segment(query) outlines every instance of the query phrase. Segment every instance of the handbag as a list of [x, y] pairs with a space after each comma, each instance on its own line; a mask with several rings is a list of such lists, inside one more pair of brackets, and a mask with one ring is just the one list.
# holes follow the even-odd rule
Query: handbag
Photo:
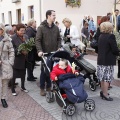
[[93, 38], [93, 39], [90, 44], [91, 47], [95, 49], [96, 48], [98, 47], [98, 41], [97, 40]]

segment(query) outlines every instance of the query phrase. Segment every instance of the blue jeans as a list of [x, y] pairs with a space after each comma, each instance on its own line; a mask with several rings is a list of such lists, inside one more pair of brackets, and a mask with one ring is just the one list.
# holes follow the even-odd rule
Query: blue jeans
[[42, 62], [41, 65], [41, 69], [40, 82], [40, 88], [43, 89], [45, 88], [46, 85], [46, 88], [50, 88], [51, 86], [51, 82], [49, 74], [48, 76], [48, 71], [47, 71], [43, 62], [41, 61]]

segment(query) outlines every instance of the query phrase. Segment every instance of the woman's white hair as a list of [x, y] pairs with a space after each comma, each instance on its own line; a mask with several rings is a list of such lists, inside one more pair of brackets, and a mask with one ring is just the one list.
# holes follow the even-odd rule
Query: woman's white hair
[[6, 26], [5, 29], [6, 34], [10, 34], [8, 33], [12, 30], [12, 26]]
[[109, 22], [104, 22], [100, 24], [100, 31], [103, 33], [111, 33], [113, 30], [113, 24]]
[[27, 25], [28, 26], [32, 26], [33, 23], [36, 22], [34, 19], [29, 19]]

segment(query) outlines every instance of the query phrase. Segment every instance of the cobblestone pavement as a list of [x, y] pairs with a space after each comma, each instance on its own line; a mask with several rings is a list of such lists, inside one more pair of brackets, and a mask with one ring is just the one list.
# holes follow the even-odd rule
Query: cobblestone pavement
[[52, 116], [43, 108], [27, 94], [21, 91], [19, 87], [18, 86], [16, 90], [18, 94], [18, 96], [13, 96], [11, 95], [11, 91], [9, 90], [8, 94], [9, 94], [8, 98], [7, 102], [8, 100], [8, 108], [3, 108], [1, 104], [0, 105], [0, 120], [54, 120], [56, 119], [52, 117], [54, 116]]
[[[113, 97], [114, 101], [111, 102], [109, 101], [102, 100], [99, 95], [100, 89], [100, 87], [98, 86], [96, 91], [94, 92], [89, 89], [89, 84], [88, 80], [86, 80], [85, 85], [85, 90], [87, 91], [89, 98], [93, 99], [95, 101], [96, 107], [94, 111], [90, 112], [85, 110], [84, 107], [84, 102], [79, 104], [76, 104], [76, 113], [71, 117], [67, 116], [62, 112], [62, 108], [58, 106], [59, 105], [55, 102], [51, 103], [47, 103], [45, 97], [40, 96], [39, 82], [40, 70], [40, 66], [37, 66], [34, 72], [35, 76], [39, 77], [38, 78], [36, 82], [30, 82], [26, 80], [26, 89], [30, 90], [28, 94], [20, 91], [20, 89], [18, 86], [17, 89], [18, 96], [15, 96], [17, 97], [11, 95], [11, 91], [9, 90], [8, 104], [9, 106], [7, 109], [3, 108], [0, 103], [0, 120], [56, 120], [54, 119], [59, 120], [120, 120], [120, 88], [118, 87], [120, 84], [119, 78], [118, 80], [116, 76], [117, 72], [117, 65], [115, 68], [115, 75], [114, 75], [116, 80], [111, 84], [113, 84], [113, 88], [109, 91], [111, 97]], [[85, 56], [86, 59], [95, 66], [96, 66], [96, 56], [86, 55], [88, 56]], [[20, 81], [21, 80], [17, 79], [17, 82], [19, 82], [19, 86], [20, 86]]]

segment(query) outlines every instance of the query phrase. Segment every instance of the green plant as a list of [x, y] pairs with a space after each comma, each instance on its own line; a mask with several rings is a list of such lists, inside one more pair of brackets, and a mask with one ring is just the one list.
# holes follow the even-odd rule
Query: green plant
[[16, 54], [21, 54], [21, 50], [22, 51], [30, 52], [33, 48], [34, 45], [35, 47], [35, 42], [34, 38], [30, 38], [30, 39], [26, 41], [26, 42], [19, 45], [18, 49], [18, 53]]
[[[120, 33], [118, 32], [114, 32], [114, 33], [116, 40], [119, 51], [120, 49]], [[120, 60], [120, 56], [119, 56], [116, 58]]]
[[120, 49], [120, 33], [118, 32], [114, 32], [114, 33], [116, 40], [118, 48]]

